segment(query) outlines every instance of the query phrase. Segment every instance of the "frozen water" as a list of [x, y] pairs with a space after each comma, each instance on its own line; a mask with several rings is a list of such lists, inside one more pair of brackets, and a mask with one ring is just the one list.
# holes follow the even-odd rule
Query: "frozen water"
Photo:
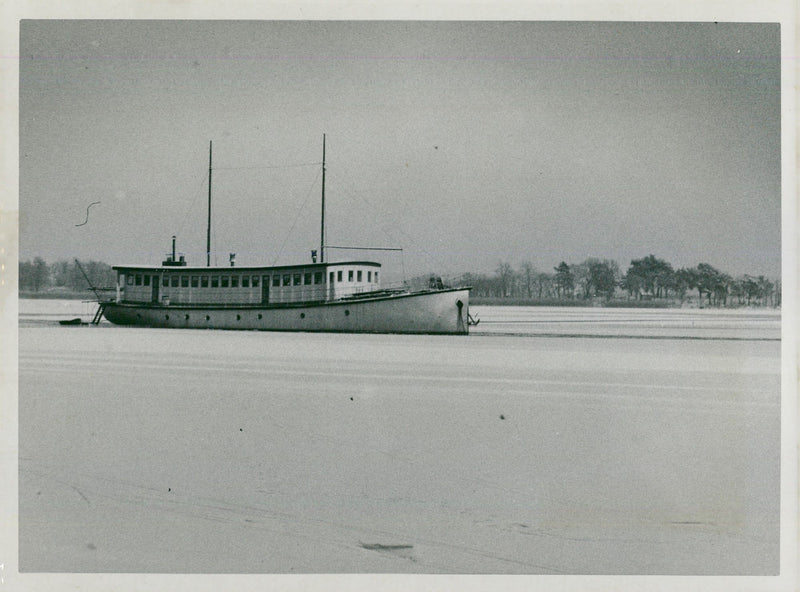
[[721, 338], [736, 339], [780, 339], [781, 318], [780, 311], [773, 309], [743, 308], [737, 309], [658, 309], [594, 308], [570, 307], [471, 306], [471, 314], [481, 319], [481, 323], [475, 329], [476, 333], [614, 337], [678, 338], [697, 339]]
[[[475, 308], [485, 322], [470, 337], [271, 333], [56, 326], [51, 316], [25, 317], [29, 301], [21, 301], [19, 422], [20, 566], [22, 571], [222, 573], [777, 574], [779, 557], [780, 345], [775, 314], [666, 314], [662, 311], [577, 311]], [[502, 328], [504, 320], [520, 327], [548, 325], [544, 337]], [[642, 339], [659, 322], [681, 339]], [[552, 336], [551, 327], [564, 327], [569, 335], [578, 324], [589, 338]], [[613, 324], [614, 337], [597, 338]]]

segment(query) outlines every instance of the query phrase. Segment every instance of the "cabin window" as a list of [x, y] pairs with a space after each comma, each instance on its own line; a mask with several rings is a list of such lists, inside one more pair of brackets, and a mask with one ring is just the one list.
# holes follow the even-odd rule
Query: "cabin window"
[[199, 276], [191, 276], [191, 287], [193, 288], [197, 288], [199, 285]]
[[144, 286], [150, 286], [151, 276], [149, 275], [144, 275], [143, 280]]
[[283, 277], [283, 286], [289, 286], [291, 281], [291, 275], [289, 274], [284, 274]]
[[175, 275], [174, 274], [171, 278], [171, 287], [178, 287], [179, 280], [179, 276]]
[[242, 287], [245, 288], [249, 287], [249, 276], [245, 276], [247, 275], [243, 276], [242, 277]]
[[181, 280], [180, 278], [181, 283], [181, 287], [185, 287], [183, 288], [189, 287], [189, 276], [181, 276]]
[[[254, 287], [258, 287], [259, 285], [259, 277], [257, 276], [252, 276], [252, 286]], [[265, 283], [268, 283], [269, 279], [268, 276], [265, 276]]]
[[219, 286], [219, 277], [217, 276], [211, 276], [211, 287], [214, 288], [218, 288]]
[[234, 288], [238, 287], [239, 277], [240, 276], [232, 276], [231, 279], [231, 287]]
[[275, 287], [279, 287], [280, 285], [280, 276], [278, 275], [274, 275], [272, 278], [272, 286]]
[[310, 273], [305, 273], [304, 275], [304, 279], [303, 283], [306, 285], [310, 285], [312, 282], [312, 274]]
[[352, 282], [353, 280], [353, 270], [348, 270], [348, 282]]
[[378, 271], [375, 271], [374, 275], [375, 277], [375, 281], [377, 284], [378, 280]]
[[372, 281], [372, 273], [373, 272], [369, 271], [367, 273], [367, 281], [370, 282]]
[[329, 274], [329, 283], [332, 284], [334, 283], [334, 272], [331, 271]]
[[226, 288], [229, 286], [229, 276], [222, 276], [221, 279], [221, 287]]
[[127, 285], [133, 285], [134, 281], [134, 277], [132, 275], [128, 275], [127, 278]]
[[293, 275], [293, 285], [296, 286], [301, 285], [301, 275], [300, 273], [296, 273], [294, 274]]
[[314, 284], [321, 284], [323, 280], [323, 272], [315, 272], [314, 277]]
[[362, 281], [362, 270], [358, 270], [357, 273], [357, 281], [360, 282]]
[[142, 285], [142, 278], [141, 274], [136, 274], [135, 277], [135, 285], [139, 286]]
[[201, 287], [206, 288], [209, 286], [209, 280], [208, 276], [201, 276]]
[[342, 282], [343, 280], [343, 271], [339, 270], [338, 272], [337, 270], [337, 280], [338, 282]]

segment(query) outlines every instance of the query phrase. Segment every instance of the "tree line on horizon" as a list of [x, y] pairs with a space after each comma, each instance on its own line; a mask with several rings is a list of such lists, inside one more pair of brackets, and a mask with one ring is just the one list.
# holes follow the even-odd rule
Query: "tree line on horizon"
[[708, 263], [699, 263], [696, 267], [674, 269], [670, 263], [651, 254], [640, 259], [633, 259], [624, 274], [616, 261], [607, 259], [589, 258], [580, 263], [570, 264], [563, 261], [550, 272], [538, 271], [530, 261], [524, 262], [515, 270], [509, 262], [500, 262], [493, 275], [481, 274], [465, 274], [464, 281], [473, 287], [474, 296], [491, 299], [513, 299], [525, 301], [556, 302], [599, 299], [603, 301], [619, 300], [638, 301], [650, 300], [682, 303], [695, 296], [699, 304], [710, 306], [781, 306], [781, 281], [760, 276], [744, 275], [734, 277], [717, 269]]
[[[735, 278], [704, 262], [694, 267], [674, 269], [670, 263], [651, 254], [643, 258], [632, 260], [624, 274], [617, 262], [609, 259], [589, 258], [578, 264], [559, 263], [551, 272], [538, 271], [530, 261], [522, 262], [517, 270], [509, 262], [500, 262], [493, 274], [465, 273], [460, 280], [471, 287], [475, 297], [504, 300], [513, 299], [534, 302], [555, 302], [601, 300], [648, 300], [684, 302], [695, 294], [699, 303], [711, 306], [781, 306], [781, 282], [762, 276], [741, 275]], [[19, 261], [19, 291], [38, 293], [52, 291], [86, 292], [89, 288], [85, 274], [94, 287], [113, 287], [117, 276], [109, 264], [97, 261], [82, 262], [83, 274], [75, 261], [60, 260], [50, 265], [39, 256], [31, 260]]]
[[83, 273], [74, 260], [61, 260], [49, 265], [42, 257], [37, 257], [32, 260], [19, 261], [19, 291], [24, 292], [45, 292], [55, 289], [73, 292], [82, 292], [90, 290], [84, 272], [94, 287], [110, 287], [116, 285], [116, 274], [109, 264], [93, 260], [81, 262]]

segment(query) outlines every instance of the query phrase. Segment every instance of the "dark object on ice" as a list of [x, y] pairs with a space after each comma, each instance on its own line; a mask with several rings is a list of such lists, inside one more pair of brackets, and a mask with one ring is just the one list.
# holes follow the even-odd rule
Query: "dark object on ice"
[[413, 548], [413, 545], [407, 544], [393, 544], [367, 543], [359, 542], [360, 546], [365, 549], [369, 550], [380, 551], [395, 551]]
[[501, 420], [504, 420], [505, 418], [503, 414], [501, 414], [500, 417]]
[[89, 324], [84, 322], [79, 318], [74, 318], [72, 319], [59, 321], [60, 326], [61, 325], [67, 326], [78, 325], [84, 325]]

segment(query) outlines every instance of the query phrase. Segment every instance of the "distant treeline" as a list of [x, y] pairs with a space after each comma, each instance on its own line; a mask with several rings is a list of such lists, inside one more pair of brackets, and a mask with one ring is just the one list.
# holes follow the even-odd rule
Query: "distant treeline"
[[479, 274], [466, 274], [462, 280], [473, 287], [473, 298], [487, 303], [520, 302], [534, 302], [552, 304], [572, 304], [590, 301], [605, 305], [619, 305], [626, 300], [638, 306], [684, 304], [689, 298], [704, 306], [763, 306], [778, 307], [781, 303], [781, 282], [762, 276], [743, 275], [735, 278], [706, 263], [699, 263], [696, 267], [675, 269], [668, 261], [649, 255], [641, 259], [632, 260], [624, 274], [615, 260], [589, 258], [582, 262], [570, 265], [563, 261], [550, 272], [539, 271], [529, 262], [523, 262], [517, 270], [506, 262], [500, 262], [493, 275]]
[[[500, 262], [493, 275], [468, 273], [463, 275], [460, 281], [473, 287], [473, 297], [479, 301], [501, 303], [532, 303], [562, 305], [575, 305], [590, 301], [613, 306], [625, 301], [640, 306], [681, 304], [690, 298], [705, 306], [781, 306], [781, 282], [762, 276], [743, 275], [735, 278], [706, 263], [700, 263], [696, 267], [675, 269], [666, 261], [649, 254], [641, 259], [632, 260], [624, 274], [614, 260], [590, 258], [580, 263], [568, 264], [563, 261], [550, 272], [539, 271], [529, 262], [523, 262], [516, 270], [508, 262]], [[19, 292], [35, 294], [69, 292], [87, 293], [89, 284], [75, 261], [60, 261], [50, 264], [38, 257], [31, 261], [20, 261], [19, 266]], [[85, 261], [80, 264], [92, 285], [99, 288], [115, 286], [115, 273], [108, 264], [95, 261]]]
[[[74, 260], [68, 261], [64, 260], [49, 264], [38, 256], [32, 261], [19, 261], [19, 292], [41, 293], [52, 292], [64, 292], [87, 293], [89, 289], [89, 283]], [[82, 261], [80, 265], [94, 287], [113, 287], [116, 282], [116, 274], [108, 264], [95, 261]]]

